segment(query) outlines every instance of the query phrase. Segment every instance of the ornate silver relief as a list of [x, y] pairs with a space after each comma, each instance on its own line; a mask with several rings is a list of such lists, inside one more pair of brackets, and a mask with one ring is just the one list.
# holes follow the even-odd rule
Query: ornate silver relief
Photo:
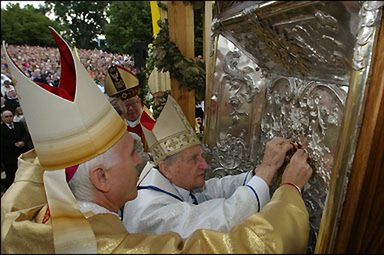
[[265, 90], [265, 79], [262, 78], [261, 72], [256, 64], [244, 54], [237, 49], [232, 43], [219, 35], [216, 52], [217, 57], [214, 78], [214, 84], [210, 98], [210, 103], [209, 112], [214, 118], [210, 120], [210, 126], [213, 137], [210, 138], [212, 142], [208, 144], [212, 147], [217, 146], [217, 141], [224, 138], [227, 134], [238, 135], [244, 131], [244, 140], [248, 145], [252, 137], [252, 129], [250, 115], [253, 119], [253, 112], [255, 109], [255, 101], [261, 101], [257, 98], [263, 97], [263, 90]]
[[335, 155], [334, 150], [337, 140], [336, 140], [341, 123], [344, 104], [346, 97], [345, 91], [332, 84], [326, 84], [318, 82], [301, 80], [297, 78], [277, 78], [267, 90], [266, 97], [266, 104], [261, 124], [261, 128], [262, 132], [261, 139], [263, 147], [267, 141], [276, 136], [280, 136], [293, 139], [293, 141], [302, 145], [306, 150], [313, 166], [317, 174], [328, 187], [333, 160]]
[[249, 114], [242, 108], [243, 102], [251, 103], [253, 100], [255, 95], [260, 92], [260, 88], [254, 83], [250, 74], [256, 72], [253, 68], [249, 66], [244, 67], [243, 69], [239, 69], [238, 66], [240, 55], [239, 51], [231, 51], [226, 54], [224, 59], [224, 63], [223, 70], [225, 74], [223, 80], [224, 85], [228, 90], [230, 92], [229, 103], [232, 107], [232, 111], [228, 114], [232, 117], [232, 125], [236, 125], [240, 119], [240, 116], [248, 116]]
[[[337, 139], [343, 115], [343, 110], [346, 97], [345, 91], [333, 84], [326, 84], [319, 82], [307, 81], [296, 78], [291, 78], [279, 77], [274, 80], [268, 88], [266, 92], [266, 103], [261, 124], [261, 144], [260, 148], [264, 148], [267, 141], [274, 137], [279, 136], [290, 138], [295, 142], [301, 145], [309, 155], [310, 163], [314, 171], [313, 176], [309, 182], [304, 188], [303, 196], [310, 215], [311, 232], [309, 250], [313, 252], [324, 206], [329, 187]], [[282, 172], [279, 172], [272, 183], [271, 194], [277, 188], [280, 182]], [[262, 155], [263, 151], [259, 151], [259, 155]]]
[[367, 45], [371, 38], [374, 34], [376, 29], [376, 25], [378, 21], [379, 13], [379, 9], [384, 5], [384, 1], [365, 1], [359, 13], [360, 20], [358, 28], [360, 29], [358, 31], [356, 45], [354, 49], [353, 62], [353, 69], [357, 71], [364, 69], [368, 64], [367, 62], [369, 58], [368, 57], [371, 52], [369, 45]]
[[337, 82], [346, 85], [349, 80], [351, 69], [350, 61], [355, 38], [352, 30], [358, 17], [355, 12], [349, 12], [347, 8], [356, 8], [357, 2], [350, 3], [340, 2], [335, 3], [327, 2], [292, 2], [290, 8], [280, 8], [278, 3], [273, 10], [271, 6], [270, 13], [250, 8], [238, 15], [221, 22], [223, 34], [251, 57], [263, 70], [285, 76], [318, 80], [332, 83]]
[[206, 158], [210, 163], [211, 169], [206, 173], [210, 177], [223, 177], [227, 175], [239, 174], [240, 173], [252, 170], [254, 166], [248, 159], [249, 155], [249, 146], [247, 146], [244, 140], [244, 131], [238, 137], [228, 134], [217, 142], [217, 146], [213, 147], [212, 149], [205, 147]]
[[[326, 233], [335, 232], [337, 228], [338, 214], [323, 213], [332, 203], [335, 197], [342, 197], [334, 204], [341, 209], [343, 198], [342, 191], [336, 194], [330, 186], [335, 187], [331, 174], [338, 177], [338, 190], [345, 191], [350, 167], [353, 162], [353, 153], [358, 135], [362, 109], [364, 105], [364, 95], [369, 84], [369, 70], [382, 7], [384, 2], [340, 1], [269, 1], [264, 3], [259, 3], [236, 13], [232, 16], [216, 20], [215, 28], [217, 41], [214, 77], [212, 84], [212, 93], [206, 96], [214, 102], [207, 117], [212, 120], [207, 126], [209, 146], [208, 152], [212, 167], [209, 176], [222, 176], [250, 170], [261, 162], [266, 142], [277, 135], [290, 138], [304, 147], [310, 158], [310, 163], [314, 170], [313, 176], [304, 188], [303, 197], [309, 212], [311, 226], [308, 253], [314, 253], [321, 220], [335, 219], [335, 224]], [[347, 129], [350, 140], [339, 144], [348, 144], [346, 152], [335, 151], [339, 137]], [[270, 192], [276, 189], [282, 173], [278, 173]], [[347, 92], [349, 105], [344, 110]], [[229, 41], [233, 44], [223, 44], [219, 41]], [[352, 111], [353, 118], [349, 118], [347, 113]], [[342, 127], [343, 120], [346, 124]]]
[[235, 174], [250, 170], [254, 165], [255, 160], [250, 160], [250, 140], [252, 136], [252, 128], [250, 125], [251, 120], [248, 118], [252, 115], [255, 98], [259, 95], [264, 96], [259, 93], [265, 89], [265, 80], [262, 76], [258, 66], [245, 55], [238, 50], [233, 44], [221, 37], [219, 38], [219, 49], [224, 45], [230, 46], [223, 51], [219, 51], [218, 55], [220, 60], [217, 68], [221, 73], [219, 77], [216, 77], [216, 83], [211, 98], [211, 112], [216, 112], [217, 120], [215, 124], [216, 137], [214, 145], [209, 146], [213, 149], [207, 149], [207, 154], [212, 168], [206, 176], [210, 177], [214, 176], [218, 177], [230, 174]]

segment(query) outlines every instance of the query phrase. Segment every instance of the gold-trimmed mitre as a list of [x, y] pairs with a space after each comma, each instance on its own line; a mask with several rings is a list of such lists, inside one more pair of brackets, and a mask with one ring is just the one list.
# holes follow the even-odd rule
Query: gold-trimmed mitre
[[136, 76], [127, 69], [120, 65], [111, 65], [107, 70], [104, 86], [106, 92], [108, 96], [112, 97], [119, 97], [123, 100], [133, 97], [139, 94], [139, 81]]
[[169, 95], [166, 103], [156, 122], [152, 119], [147, 118], [143, 114], [140, 120], [145, 137], [150, 151], [156, 164], [162, 160], [194, 145], [201, 144], [193, 129], [186, 118], [182, 110], [173, 97]]
[[5, 42], [3, 42], [3, 50], [11, 73], [15, 82], [15, 88], [20, 99], [20, 103], [23, 109], [26, 121], [41, 165], [48, 170], [61, 169], [82, 163], [106, 151], [126, 133], [126, 127], [125, 123], [100, 91], [93, 79], [89, 76], [87, 71], [74, 54], [68, 45], [54, 29], [50, 28], [60, 52], [61, 62], [61, 77], [58, 88], [47, 85], [39, 86], [25, 75], [14, 63], [6, 51]]

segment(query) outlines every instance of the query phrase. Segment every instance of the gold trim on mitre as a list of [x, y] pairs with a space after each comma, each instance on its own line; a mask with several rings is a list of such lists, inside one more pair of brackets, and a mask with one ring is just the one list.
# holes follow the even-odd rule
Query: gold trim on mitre
[[[16, 89], [33, 142], [41, 165], [47, 170], [61, 169], [82, 163], [106, 151], [126, 133], [126, 127], [125, 123], [100, 91], [95, 83], [77, 57], [74, 57], [72, 50], [56, 31], [50, 28], [58, 43], [60, 54], [65, 53], [68, 61], [73, 61], [73, 69], [66, 74], [73, 72], [75, 84], [75, 95], [73, 101], [58, 96], [33, 82], [18, 68], [8, 55], [4, 41], [3, 50], [12, 76], [16, 81]], [[62, 75], [63, 73], [63, 62], [62, 64]]]
[[107, 70], [104, 86], [106, 92], [108, 96], [120, 97], [123, 100], [130, 98], [139, 94], [139, 81], [136, 76], [127, 69], [122, 66], [118, 65], [111, 65]]
[[150, 127], [142, 117], [140, 121], [150, 151], [156, 164], [157, 164], [162, 160], [194, 145], [202, 144], [201, 143], [193, 129], [186, 118], [182, 110], [173, 97], [169, 94], [167, 101], [154, 126]]

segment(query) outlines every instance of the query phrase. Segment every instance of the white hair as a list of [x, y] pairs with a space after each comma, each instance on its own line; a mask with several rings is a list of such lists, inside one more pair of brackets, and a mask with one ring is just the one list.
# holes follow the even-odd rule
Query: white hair
[[105, 152], [99, 155], [94, 158], [83, 163], [79, 165], [77, 170], [68, 184], [72, 192], [77, 200], [87, 201], [94, 202], [96, 190], [90, 179], [90, 171], [95, 168], [100, 167], [108, 170], [112, 166], [113, 162], [113, 151], [114, 145]]

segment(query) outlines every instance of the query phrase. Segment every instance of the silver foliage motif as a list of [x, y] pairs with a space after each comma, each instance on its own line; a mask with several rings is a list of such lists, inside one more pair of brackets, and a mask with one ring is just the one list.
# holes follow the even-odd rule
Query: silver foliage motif
[[280, 136], [293, 139], [293, 141], [303, 145], [309, 155], [312, 164], [317, 174], [329, 188], [330, 174], [333, 163], [334, 152], [333, 150], [336, 145], [336, 141], [333, 137], [338, 134], [342, 119], [343, 107], [346, 96], [345, 92], [336, 86], [329, 84], [326, 85], [321, 83], [311, 81], [307, 82], [296, 78], [281, 78], [276, 80], [268, 90], [266, 94], [267, 102], [263, 119], [261, 124], [262, 136], [262, 143], [264, 146], [267, 141], [276, 136]]
[[354, 51], [353, 60], [353, 69], [358, 71], [364, 69], [367, 65], [368, 55], [370, 54], [370, 50], [366, 47], [370, 39], [373, 35], [376, 29], [376, 24], [378, 21], [378, 17], [379, 9], [384, 5], [384, 1], [365, 1], [362, 6], [359, 13], [360, 18], [359, 27], [356, 44]]
[[[245, 163], [255, 166], [262, 158], [266, 141], [275, 136], [293, 137], [294, 141], [303, 145], [310, 157], [310, 163], [314, 170], [313, 176], [304, 188], [303, 197], [310, 214], [310, 235], [307, 253], [313, 253], [329, 187], [331, 174], [336, 154], [336, 145], [340, 130], [346, 93], [340, 88], [349, 89], [352, 70], [360, 70], [363, 76], [359, 78], [362, 83], [366, 83], [376, 31], [383, 1], [333, 1], [295, 2], [284, 3], [278, 1], [270, 4], [255, 6], [231, 17], [216, 21], [215, 31], [233, 43], [236, 50], [230, 54], [223, 50], [217, 54], [215, 80], [213, 92], [210, 96], [218, 107], [216, 114], [210, 146], [217, 146], [209, 152], [213, 155], [213, 169], [217, 177], [241, 172]], [[255, 97], [248, 95], [253, 101], [247, 104], [247, 96], [243, 96], [238, 93], [240, 86], [246, 91], [247, 81], [238, 82], [235, 77], [244, 66], [238, 64], [237, 49], [260, 67], [264, 77], [264, 85], [262, 90], [257, 92]], [[245, 130], [242, 134], [242, 146], [238, 146], [235, 151], [240, 151], [239, 155], [230, 150], [226, 145], [238, 138], [239, 130]], [[274, 181], [271, 192], [277, 189], [279, 174]], [[258, 80], [253, 79], [255, 87], [260, 88]], [[221, 82], [222, 76], [227, 76], [225, 82]], [[232, 116], [227, 115], [233, 110]]]
[[271, 15], [267, 15], [254, 9], [237, 16], [231, 20], [222, 22], [222, 27], [223, 34], [243, 50], [248, 53], [263, 70], [285, 76], [314, 79], [329, 82], [341, 82], [348, 85], [351, 68], [350, 61], [355, 38], [351, 30], [348, 15], [338, 15], [342, 13], [347, 13], [344, 3], [322, 3], [318, 2], [306, 3], [301, 6], [299, 2], [291, 3], [302, 9], [301, 15], [297, 15], [295, 8], [288, 8], [284, 10], [276, 11]]
[[[277, 78], [267, 90], [266, 96], [267, 100], [264, 116], [262, 120], [261, 127], [262, 132], [261, 139], [262, 147], [264, 147], [267, 141], [276, 136], [280, 136], [290, 138], [295, 142], [303, 146], [304, 150], [309, 154], [309, 162], [314, 171], [313, 176], [305, 187], [303, 197], [310, 215], [311, 234], [309, 249], [313, 249], [316, 240], [326, 196], [328, 192], [333, 161], [335, 154], [336, 140], [341, 124], [344, 105], [346, 94], [342, 89], [332, 84], [323, 84], [318, 82], [306, 81], [296, 78]], [[273, 181], [271, 193], [279, 186], [282, 172], [280, 171]]]
[[241, 108], [243, 99], [246, 103], [251, 103], [256, 93], [259, 93], [260, 90], [258, 86], [253, 82], [252, 78], [249, 74], [256, 72], [254, 69], [248, 66], [241, 69], [238, 66], [240, 55], [239, 51], [231, 51], [226, 54], [224, 59], [224, 63], [223, 70], [225, 74], [223, 80], [224, 86], [228, 87], [228, 90], [231, 94], [229, 101], [230, 105], [232, 106], [233, 110], [230, 114], [232, 118], [232, 124], [234, 125], [239, 122], [241, 116], [248, 116], [248, 113]]
[[245, 132], [241, 132], [238, 138], [230, 134], [226, 134], [225, 137], [217, 141], [217, 145], [211, 149], [207, 147], [204, 148], [206, 158], [210, 164], [211, 169], [207, 171], [207, 175], [209, 178], [214, 177], [223, 177], [227, 175], [231, 175], [238, 174], [243, 172], [250, 171], [253, 167], [252, 163], [248, 160], [249, 156], [249, 150], [243, 138]]

